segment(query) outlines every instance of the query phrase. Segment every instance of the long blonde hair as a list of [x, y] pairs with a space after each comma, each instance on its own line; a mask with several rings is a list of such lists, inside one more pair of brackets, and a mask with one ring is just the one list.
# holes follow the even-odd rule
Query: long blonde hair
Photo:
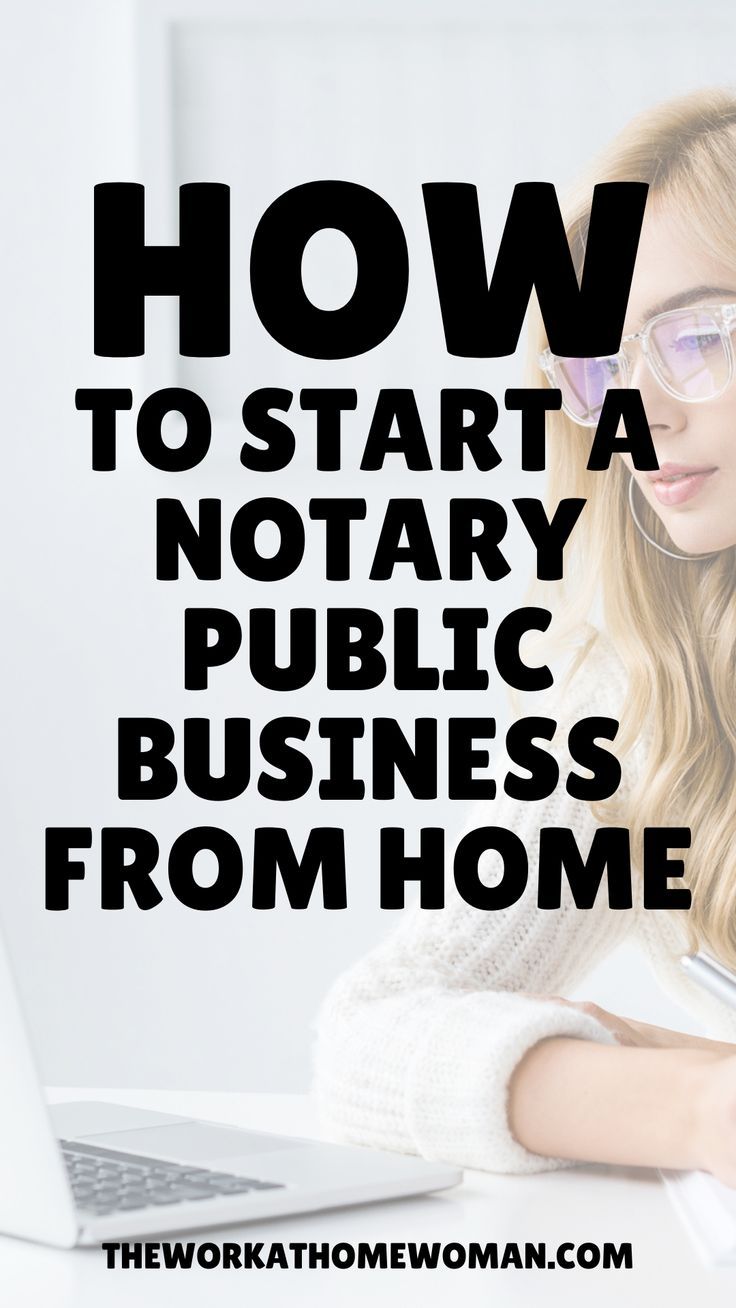
[[[736, 550], [733, 546], [702, 562], [672, 560], [646, 542], [633, 524], [627, 497], [629, 474], [618, 457], [604, 473], [586, 470], [592, 434], [559, 412], [548, 416], [549, 509], [565, 496], [580, 496], [588, 501], [570, 540], [554, 629], [561, 642], [574, 635], [578, 648], [568, 675], [574, 676], [598, 638], [589, 617], [599, 601], [606, 629], [627, 670], [630, 683], [615, 749], [623, 760], [648, 726], [644, 768], [632, 791], [592, 806], [596, 819], [629, 827], [633, 860], [638, 860], [644, 826], [690, 826], [692, 845], [681, 852], [692, 897], [691, 909], [683, 914], [692, 946], [702, 944], [736, 967]], [[582, 267], [593, 183], [616, 180], [647, 181], [650, 199], [674, 199], [678, 217], [691, 239], [736, 269], [736, 95], [709, 89], [664, 103], [636, 117], [592, 165], [564, 206], [568, 238], [577, 268]], [[538, 311], [531, 321], [530, 385], [545, 385], [535, 359], [547, 341]], [[656, 514], [640, 500], [639, 514], [648, 533], [673, 548]]]

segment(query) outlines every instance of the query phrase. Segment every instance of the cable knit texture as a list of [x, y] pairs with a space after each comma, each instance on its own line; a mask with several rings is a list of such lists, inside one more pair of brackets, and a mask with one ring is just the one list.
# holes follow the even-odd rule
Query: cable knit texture
[[[566, 1035], [615, 1045], [614, 1036], [590, 1015], [531, 995], [563, 995], [628, 935], [637, 938], [646, 950], [663, 985], [722, 1038], [736, 1039], [736, 1017], [718, 1001], [698, 992], [694, 997], [676, 965], [685, 943], [672, 914], [608, 908], [604, 882], [593, 909], [577, 910], [564, 877], [560, 910], [537, 909], [535, 880], [540, 828], [550, 826], [572, 828], [582, 854], [586, 855], [597, 825], [586, 803], [569, 797], [564, 786], [566, 748], [558, 745], [563, 779], [553, 795], [544, 801], [522, 802], [504, 795], [503, 780], [509, 760], [502, 754], [493, 772], [501, 779], [494, 800], [475, 804], [457, 840], [467, 831], [487, 824], [515, 831], [527, 848], [531, 884], [517, 903], [499, 912], [473, 909], [460, 898], [448, 876], [448, 897], [443, 910], [406, 909], [396, 930], [334, 983], [318, 1015], [314, 1088], [324, 1123], [334, 1138], [499, 1172], [530, 1172], [570, 1165], [563, 1160], [531, 1154], [516, 1141], [508, 1127], [507, 1100], [510, 1075], [527, 1050], [544, 1038]], [[594, 714], [618, 717], [627, 682], [624, 670], [609, 640], [601, 636], [576, 678], [563, 709], [565, 722]], [[499, 858], [488, 852], [480, 860], [480, 878], [489, 885], [499, 878]], [[636, 746], [630, 767], [640, 766]], [[632, 782], [625, 772], [622, 788]]]

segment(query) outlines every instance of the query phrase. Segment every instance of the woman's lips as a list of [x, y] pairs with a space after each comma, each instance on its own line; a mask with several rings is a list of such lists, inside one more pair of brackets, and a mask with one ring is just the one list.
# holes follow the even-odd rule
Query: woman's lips
[[[705, 484], [718, 470], [717, 468], [704, 469], [676, 475], [672, 472], [667, 472], [667, 465], [664, 465], [651, 481], [652, 492], [659, 502], [666, 506], [678, 505], [689, 500], [699, 493]], [[665, 480], [669, 476], [675, 476], [674, 480]]]

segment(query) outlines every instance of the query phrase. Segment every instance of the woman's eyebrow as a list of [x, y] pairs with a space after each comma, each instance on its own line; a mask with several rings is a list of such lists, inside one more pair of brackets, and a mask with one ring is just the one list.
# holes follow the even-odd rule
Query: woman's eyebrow
[[641, 319], [642, 324], [659, 314], [717, 297], [727, 297], [729, 301], [736, 302], [736, 290], [732, 287], [724, 287], [704, 284], [688, 288], [676, 294], [649, 307], [644, 313]]

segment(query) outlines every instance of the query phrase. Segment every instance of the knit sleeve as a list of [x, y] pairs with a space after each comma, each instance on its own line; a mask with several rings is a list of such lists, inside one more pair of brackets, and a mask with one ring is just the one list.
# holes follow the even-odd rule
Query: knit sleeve
[[[540, 910], [536, 903], [536, 870], [540, 829], [546, 826], [570, 827], [585, 858], [597, 825], [586, 803], [569, 797], [564, 786], [565, 769], [554, 795], [543, 801], [519, 802], [504, 795], [502, 784], [508, 762], [502, 755], [493, 771], [499, 779], [495, 800], [475, 805], [462, 832], [487, 824], [515, 831], [527, 849], [531, 877], [525, 894], [503, 912], [473, 909], [454, 891], [440, 910], [407, 909], [391, 935], [333, 984], [317, 1019], [314, 1092], [325, 1125], [334, 1139], [417, 1154], [463, 1166], [503, 1172], [539, 1171], [566, 1165], [563, 1160], [531, 1154], [512, 1135], [507, 1120], [507, 1095], [510, 1076], [527, 1049], [551, 1036], [569, 1036], [613, 1044], [616, 1040], [598, 1021], [582, 1011], [529, 996], [563, 994], [624, 937], [633, 913], [608, 908], [605, 879], [592, 909], [577, 910], [564, 877], [562, 904], [558, 910]], [[593, 685], [588, 713], [609, 713], [611, 680]], [[488, 885], [498, 878], [497, 859], [490, 853], [480, 857], [479, 876]], [[583, 688], [591, 689], [595, 660]], [[581, 700], [575, 706], [576, 716], [583, 716]]]

